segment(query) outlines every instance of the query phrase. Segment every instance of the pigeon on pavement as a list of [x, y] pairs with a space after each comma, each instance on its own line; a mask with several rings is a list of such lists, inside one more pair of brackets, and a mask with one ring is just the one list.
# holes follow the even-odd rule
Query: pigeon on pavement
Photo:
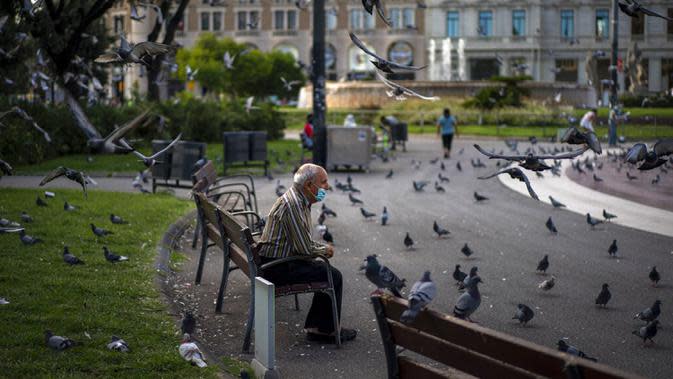
[[639, 319], [643, 321], [649, 322], [657, 319], [661, 312], [661, 300], [656, 300], [651, 307], [649, 307], [638, 313], [632, 318]]
[[337, 217], [337, 215], [333, 210], [329, 208], [324, 204], [322, 204], [321, 211], [327, 216]]
[[84, 264], [85, 262], [81, 260], [77, 257], [70, 253], [68, 246], [64, 246], [63, 253], [63, 258], [64, 262], [70, 265], [73, 265]]
[[129, 346], [128, 345], [124, 340], [119, 337], [113, 335], [111, 338], [111, 342], [107, 344], [107, 348], [110, 350], [121, 352], [129, 352], [130, 350]]
[[363, 204], [363, 201], [354, 197], [350, 192], [349, 195], [349, 200], [351, 201], [352, 205], [359, 204]]
[[519, 320], [520, 324], [526, 325], [534, 316], [534, 312], [531, 308], [524, 304], [518, 304], [517, 307], [518, 308], [516, 314], [511, 318]]
[[469, 246], [466, 242], [462, 248], [461, 247], [461, 252], [468, 258], [475, 253], [473, 251]]
[[179, 353], [184, 359], [192, 364], [202, 368], [207, 366], [204, 355], [200, 350], [196, 343], [192, 342], [190, 334], [184, 333], [182, 341], [179, 347]]
[[412, 181], [414, 190], [417, 192], [420, 192], [424, 190], [424, 187], [430, 182], [424, 181]]
[[488, 197], [484, 196], [479, 194], [475, 191], [473, 195], [476, 201], [479, 202], [483, 201], [488, 200]]
[[618, 251], [617, 241], [615, 238], [608, 249], [608, 252], [611, 257], [614, 257]]
[[477, 275], [476, 275], [468, 279], [468, 282], [466, 286], [467, 290], [459, 296], [454, 307], [453, 313], [455, 317], [472, 321], [470, 317], [478, 308], [481, 302], [481, 296], [477, 284], [482, 282], [481, 278]]
[[407, 249], [412, 249], [414, 245], [414, 241], [413, 240], [410, 236], [408, 232], [407, 232], [404, 239], [404, 244]]
[[538, 288], [542, 289], [544, 291], [548, 291], [552, 289], [554, 287], [555, 283], [555, 279], [556, 279], [554, 275], [551, 275], [553, 276], [549, 279], [545, 280], [538, 285]]
[[386, 176], [384, 177], [387, 179], [393, 178], [392, 177], [394, 174], [393, 170], [391, 168], [390, 170]]
[[610, 286], [606, 283], [602, 284], [602, 289], [598, 295], [595, 301], [595, 304], [602, 307], [606, 307], [607, 304], [611, 298], [611, 294], [608, 288]]
[[545, 254], [544, 256], [539, 262], [537, 266], [537, 271], [540, 272], [540, 271], [546, 274], [546, 270], [548, 269], [549, 265], [548, 255]]
[[44, 334], [45, 334], [45, 339], [47, 346], [55, 350], [62, 351], [70, 347], [74, 346], [75, 342], [71, 339], [53, 334], [51, 330], [46, 330]]
[[405, 285], [405, 279], [401, 279], [387, 267], [380, 265], [375, 255], [369, 255], [366, 259], [366, 263], [365, 274], [368, 280], [370, 280], [377, 288], [378, 293], [383, 289], [387, 288], [397, 297], [402, 297], [400, 290], [407, 285]]
[[450, 179], [449, 178], [444, 176], [440, 173], [438, 173], [438, 178], [441, 183], [449, 183], [450, 181]]
[[106, 246], [103, 246], [104, 255], [106, 260], [112, 263], [115, 263], [123, 261], [128, 261], [129, 259], [128, 257], [115, 254], [109, 250]]
[[372, 219], [370, 218], [376, 217], [376, 214], [368, 211], [361, 207], [360, 210], [363, 217], [367, 220]]
[[92, 232], [97, 236], [99, 237], [103, 237], [109, 235], [114, 234], [114, 233], [105, 229], [97, 227], [92, 223], [90, 224]]
[[643, 339], [643, 345], [649, 339], [651, 343], [654, 343], [653, 338], [657, 334], [658, 328], [659, 320], [653, 320], [646, 325], [638, 329], [639, 330], [632, 331], [632, 335], [633, 334]]
[[604, 209], [603, 210], [603, 216], [605, 220], [606, 221], [610, 221], [612, 219], [617, 218], [617, 216], [613, 214], [609, 213]]
[[555, 208], [559, 208], [566, 207], [566, 205], [558, 201], [551, 196], [549, 196], [550, 201], [553, 207]]
[[322, 236], [323, 240], [328, 243], [333, 244], [334, 242], [333, 235], [329, 232], [328, 228], [325, 228], [325, 230]]
[[592, 217], [589, 212], [586, 215], [586, 222], [590, 225], [592, 229], [594, 229], [596, 225], [603, 223], [603, 221]]
[[182, 320], [181, 326], [181, 330], [183, 334], [186, 333], [190, 334], [190, 335], [194, 333], [196, 328], [196, 320], [193, 315], [192, 311], [187, 311], [183, 319]]
[[453, 279], [457, 281], [456, 282], [459, 286], [464, 281], [467, 276], [468, 275], [460, 270], [461, 265], [457, 264], [455, 267], [453, 274]]
[[381, 225], [386, 226], [389, 218], [389, 215], [386, 207], [384, 206], [381, 217]]
[[434, 298], [436, 296], [437, 290], [436, 286], [430, 277], [430, 271], [425, 271], [421, 279], [413, 285], [410, 291], [408, 299], [409, 299], [409, 308], [402, 313], [400, 319], [403, 323], [408, 324], [412, 322], [417, 316], [421, 309], [428, 305]]
[[652, 286], [655, 287], [657, 286], [659, 281], [660, 281], [660, 273], [657, 271], [656, 266], [653, 266], [648, 276], [649, 276], [650, 281], [652, 282]]
[[594, 358], [588, 356], [583, 352], [574, 346], [568, 344], [563, 340], [559, 340], [557, 343], [558, 350], [566, 353], [572, 355], [587, 359], [596, 362], [597, 360], [598, 359]]
[[550, 232], [554, 234], [558, 234], [558, 231], [551, 217], [551, 215], [546, 222], [545, 225]]
[[438, 238], [440, 238], [443, 236], [447, 236], [451, 233], [446, 229], [442, 228], [438, 225], [436, 221], [434, 221], [433, 224], [433, 229], [434, 233], [436, 233]]
[[446, 191], [436, 180], [434, 183], [434, 187], [436, 191], [436, 192], [441, 193], [445, 193]]

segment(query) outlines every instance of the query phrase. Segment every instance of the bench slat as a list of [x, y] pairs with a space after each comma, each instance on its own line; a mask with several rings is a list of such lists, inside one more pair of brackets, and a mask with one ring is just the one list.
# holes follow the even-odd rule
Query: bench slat
[[206, 184], [205, 186], [206, 188], [215, 182], [217, 178], [216, 168], [210, 159], [206, 164], [199, 169], [193, 176], [193, 180], [196, 184], [203, 179]]
[[[426, 309], [421, 312], [411, 326], [424, 332], [443, 340], [451, 341], [461, 346], [518, 367], [526, 367], [527, 370], [546, 377], [563, 379], [567, 377], [564, 368], [566, 364], [571, 363], [581, 367], [585, 378], [606, 379], [629, 378], [642, 378], [642, 377], [621, 371], [608, 366], [592, 362], [585, 359], [572, 357], [552, 349], [542, 346], [452, 317], [435, 311]], [[389, 296], [381, 296], [387, 318], [398, 321], [402, 312], [407, 309], [407, 301]]]
[[534, 374], [469, 350], [441, 339], [406, 326], [393, 320], [388, 320], [394, 343], [398, 345], [442, 363], [480, 378], [493, 378], [530, 379], [539, 377]]
[[400, 379], [412, 378], [415, 379], [448, 379], [453, 377], [449, 372], [445, 372], [414, 361], [407, 357], [401, 356], [398, 360], [399, 375]]

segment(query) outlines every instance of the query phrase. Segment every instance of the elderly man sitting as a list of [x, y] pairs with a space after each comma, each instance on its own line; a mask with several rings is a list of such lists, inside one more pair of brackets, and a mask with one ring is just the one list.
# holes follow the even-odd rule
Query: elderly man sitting
[[[264, 264], [280, 258], [296, 255], [322, 254], [329, 258], [333, 256], [333, 246], [314, 241], [311, 237], [312, 224], [310, 210], [312, 204], [324, 200], [328, 186], [327, 173], [321, 166], [306, 164], [299, 168], [294, 177], [294, 184], [287, 192], [277, 199], [270, 212], [264, 229], [258, 244], [258, 252]], [[283, 285], [327, 281], [327, 273], [326, 266], [316, 261], [292, 261], [264, 270], [263, 277], [279, 286]], [[314, 293], [312, 304], [305, 321], [305, 328], [308, 340], [315, 341], [334, 342], [335, 327], [332, 316], [332, 301], [326, 293]], [[342, 294], [342, 276], [339, 270], [331, 266], [337, 306], [337, 313], [340, 319]], [[341, 328], [341, 341], [353, 340], [356, 336], [356, 330]]]

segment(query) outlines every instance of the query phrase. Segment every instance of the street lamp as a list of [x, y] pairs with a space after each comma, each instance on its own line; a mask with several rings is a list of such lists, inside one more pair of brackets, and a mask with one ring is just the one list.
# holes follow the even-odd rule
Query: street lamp
[[610, 70], [611, 80], [611, 85], [610, 108], [608, 121], [609, 125], [608, 132], [608, 142], [609, 146], [615, 146], [617, 141], [617, 125], [618, 89], [617, 77], [618, 55], [618, 23], [619, 11], [618, 0], [613, 0], [612, 7], [613, 16], [611, 21], [612, 45]]
[[325, 82], [325, 0], [314, 0], [313, 5], [313, 42], [311, 72], [311, 77], [313, 88], [313, 120], [314, 132], [313, 163], [325, 167], [326, 163], [326, 119]]

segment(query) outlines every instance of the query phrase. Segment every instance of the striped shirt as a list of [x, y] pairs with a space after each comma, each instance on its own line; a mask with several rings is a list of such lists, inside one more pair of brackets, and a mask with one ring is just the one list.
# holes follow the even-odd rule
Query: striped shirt
[[295, 255], [302, 255], [321, 254], [326, 252], [326, 245], [315, 241], [311, 237], [311, 224], [310, 203], [301, 190], [292, 186], [288, 191], [276, 200], [268, 216], [267, 221], [258, 244], [258, 252], [260, 256], [271, 258], [282, 258]]

